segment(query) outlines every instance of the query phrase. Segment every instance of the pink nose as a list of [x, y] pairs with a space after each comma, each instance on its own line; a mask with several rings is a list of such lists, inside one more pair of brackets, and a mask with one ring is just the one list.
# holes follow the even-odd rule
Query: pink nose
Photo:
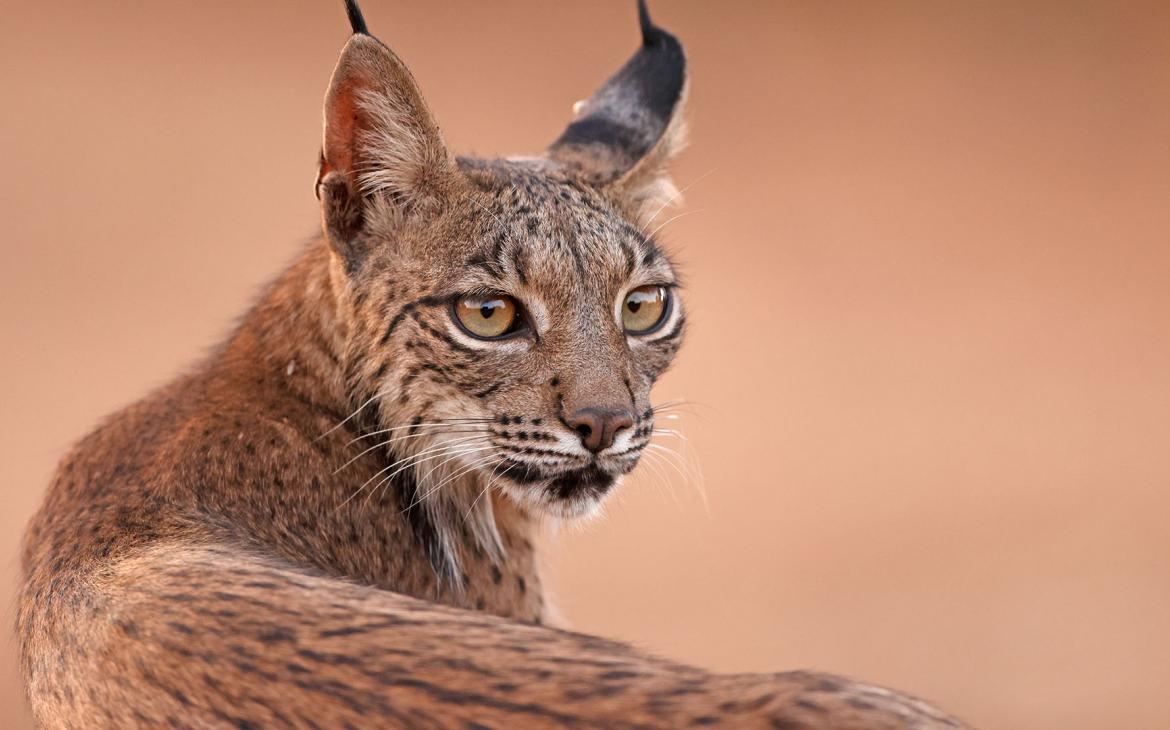
[[624, 410], [610, 410], [595, 408], [583, 408], [574, 412], [566, 422], [580, 435], [582, 443], [589, 451], [596, 453], [612, 446], [617, 433], [622, 429], [632, 427], [634, 423], [632, 413]]

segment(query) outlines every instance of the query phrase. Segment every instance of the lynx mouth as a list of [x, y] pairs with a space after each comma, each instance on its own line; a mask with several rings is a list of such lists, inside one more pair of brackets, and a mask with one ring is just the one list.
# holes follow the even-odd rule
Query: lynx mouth
[[543, 485], [544, 491], [553, 498], [564, 500], [586, 496], [599, 497], [609, 490], [616, 481], [616, 476], [593, 464], [554, 474], [538, 470], [529, 465], [512, 461], [513, 468], [507, 472], [507, 478], [517, 483], [527, 485]]
[[558, 498], [566, 499], [583, 494], [600, 495], [604, 493], [614, 484], [616, 477], [594, 464], [562, 474], [555, 478], [545, 489]]

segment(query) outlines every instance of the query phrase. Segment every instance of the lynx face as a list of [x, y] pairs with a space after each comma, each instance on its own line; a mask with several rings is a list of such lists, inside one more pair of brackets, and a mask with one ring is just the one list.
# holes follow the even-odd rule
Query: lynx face
[[362, 437], [368, 449], [384, 447], [393, 458], [386, 476], [370, 488], [396, 487], [437, 526], [468, 523], [483, 545], [496, 543], [488, 491], [498, 491], [528, 511], [566, 517], [588, 514], [636, 464], [652, 433], [654, 413], [648, 391], [678, 350], [685, 323], [674, 267], [652, 239], [653, 219], [678, 196], [666, 175], [666, 163], [682, 144], [681, 102], [685, 92], [684, 57], [676, 39], [643, 19], [643, 47], [589, 100], [563, 135], [540, 157], [503, 160], [453, 159], [447, 152], [412, 77], [389, 49], [367, 35], [355, 34], [343, 52], [326, 101], [325, 141], [318, 184], [326, 231], [336, 255], [352, 311], [350, 388], [358, 409], [376, 405], [377, 419]]
[[[385, 255], [372, 255], [356, 277], [360, 287], [381, 288], [381, 296], [364, 298], [362, 320], [379, 322], [368, 356], [387, 363], [375, 390], [397, 396], [382, 402], [381, 428], [417, 423], [416, 438], [399, 440], [395, 454], [421, 453], [420, 446], [455, 457], [442, 473], [445, 479], [459, 471], [478, 472], [519, 503], [564, 517], [587, 513], [637, 462], [654, 426], [649, 388], [669, 364], [681, 341], [684, 319], [677, 278], [668, 259], [616, 203], [594, 189], [534, 162], [461, 162], [459, 168], [469, 181], [466, 207], [454, 209], [432, 237], [420, 226], [410, 252], [384, 242]], [[427, 470], [443, 459], [424, 459]], [[450, 239], [443, 232], [463, 232]]]
[[[519, 501], [566, 517], [586, 512], [610, 491], [617, 478], [634, 468], [654, 429], [649, 389], [671, 361], [682, 337], [684, 319], [673, 267], [650, 239], [621, 215], [616, 206], [586, 186], [524, 174], [494, 194], [499, 221], [488, 222], [494, 232], [480, 242], [470, 262], [472, 271], [455, 286], [466, 293], [456, 302], [450, 333], [483, 360], [475, 373], [483, 388], [471, 394], [494, 420], [492, 443], [500, 460], [493, 467], [503, 491]], [[484, 339], [471, 329], [487, 320], [511, 318], [514, 324], [503, 339]]]

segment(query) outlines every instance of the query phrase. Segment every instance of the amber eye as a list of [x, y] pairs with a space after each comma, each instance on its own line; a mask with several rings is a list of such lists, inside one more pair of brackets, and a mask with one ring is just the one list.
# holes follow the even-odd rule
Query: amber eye
[[483, 339], [496, 339], [504, 337], [518, 330], [522, 321], [518, 305], [512, 298], [505, 295], [492, 295], [490, 296], [468, 296], [457, 300], [454, 305], [455, 316], [463, 329], [473, 336]]
[[650, 285], [637, 288], [628, 293], [622, 307], [622, 318], [623, 326], [629, 334], [647, 334], [661, 325], [667, 312], [668, 292], [666, 287]]

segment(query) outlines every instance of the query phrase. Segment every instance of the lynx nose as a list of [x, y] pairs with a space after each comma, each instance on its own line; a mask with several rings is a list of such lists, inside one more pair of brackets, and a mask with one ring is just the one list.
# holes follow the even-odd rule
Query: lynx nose
[[594, 453], [604, 450], [612, 445], [618, 431], [633, 426], [634, 422], [632, 414], [625, 410], [611, 410], [596, 408], [583, 408], [574, 412], [567, 421], [568, 425], [578, 433], [585, 448]]

